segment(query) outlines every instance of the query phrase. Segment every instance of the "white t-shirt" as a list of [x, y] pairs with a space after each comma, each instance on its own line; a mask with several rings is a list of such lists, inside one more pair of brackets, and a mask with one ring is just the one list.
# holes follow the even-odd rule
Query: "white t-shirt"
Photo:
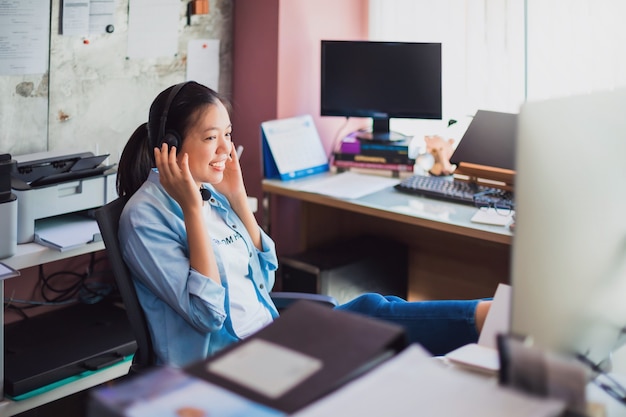
[[238, 233], [229, 228], [226, 224], [211, 208], [210, 204], [205, 203], [205, 216], [214, 251], [218, 251], [224, 267], [229, 287], [229, 296], [231, 319], [235, 333], [240, 337], [244, 338], [270, 323], [272, 319], [270, 312], [259, 300], [253, 282], [248, 276], [249, 251], [244, 241]]

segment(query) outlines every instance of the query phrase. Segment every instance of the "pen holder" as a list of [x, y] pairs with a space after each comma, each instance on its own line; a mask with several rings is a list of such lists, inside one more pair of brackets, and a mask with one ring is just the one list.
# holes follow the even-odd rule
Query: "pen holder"
[[17, 248], [17, 216], [18, 212], [17, 207], [17, 197], [11, 193], [9, 199], [0, 203], [0, 236], [2, 237], [0, 240], [0, 260], [14, 255]]

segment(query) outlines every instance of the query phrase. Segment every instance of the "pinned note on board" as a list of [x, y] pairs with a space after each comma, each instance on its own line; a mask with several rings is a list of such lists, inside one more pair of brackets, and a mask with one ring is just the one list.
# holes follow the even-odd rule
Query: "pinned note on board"
[[293, 179], [327, 171], [329, 170], [329, 161], [322, 144], [312, 118], [309, 114], [295, 117], [268, 121], [261, 123], [264, 173], [265, 178], [279, 178], [283, 180]]

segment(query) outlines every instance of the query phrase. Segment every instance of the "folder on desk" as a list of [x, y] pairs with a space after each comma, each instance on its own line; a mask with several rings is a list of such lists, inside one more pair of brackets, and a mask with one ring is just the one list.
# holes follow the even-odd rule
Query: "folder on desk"
[[227, 389], [253, 401], [287, 413], [291, 413], [312, 402], [367, 371], [376, 365], [394, 355], [406, 346], [405, 332], [402, 327], [349, 312], [332, 309], [313, 302], [301, 300], [293, 304], [273, 323], [241, 342], [200, 363], [195, 363], [185, 370], [190, 374]]
[[264, 174], [265, 178], [279, 178], [283, 180], [293, 179], [328, 171], [329, 167], [329, 162], [311, 116], [304, 115], [291, 118], [267, 121], [261, 124], [261, 130]]

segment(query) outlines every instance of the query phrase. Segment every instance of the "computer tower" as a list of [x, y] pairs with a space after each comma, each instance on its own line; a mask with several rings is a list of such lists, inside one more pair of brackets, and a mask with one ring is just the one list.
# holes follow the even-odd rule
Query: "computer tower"
[[365, 236], [321, 246], [302, 253], [279, 258], [279, 275], [283, 291], [318, 293], [335, 297], [339, 303], [344, 303], [366, 292], [374, 292], [386, 295], [395, 295], [406, 298], [407, 294], [408, 268], [408, 248], [404, 244], [384, 238]]

